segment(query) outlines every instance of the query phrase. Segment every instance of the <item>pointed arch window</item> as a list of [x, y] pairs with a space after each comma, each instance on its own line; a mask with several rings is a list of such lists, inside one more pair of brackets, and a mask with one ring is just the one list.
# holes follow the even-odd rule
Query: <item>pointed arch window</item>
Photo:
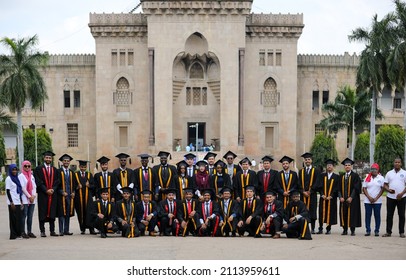
[[116, 86], [116, 90], [114, 93], [114, 104], [119, 105], [128, 105], [132, 104], [132, 94], [129, 90], [129, 83], [127, 79], [123, 77], [122, 77], [117, 81]]
[[264, 83], [262, 94], [261, 103], [264, 107], [275, 107], [280, 104], [279, 97], [279, 93], [277, 89], [277, 85], [275, 80], [274, 79], [270, 77]]
[[193, 64], [190, 69], [190, 79], [204, 79], [204, 74], [203, 67], [197, 62]]

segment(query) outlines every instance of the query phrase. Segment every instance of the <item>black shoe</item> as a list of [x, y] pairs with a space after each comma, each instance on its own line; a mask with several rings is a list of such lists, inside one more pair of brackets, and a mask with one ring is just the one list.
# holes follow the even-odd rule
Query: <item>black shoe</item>
[[315, 234], [315, 230], [311, 230], [311, 234]]
[[84, 235], [85, 233], [85, 231], [81, 231], [81, 235]]
[[341, 235], [348, 235], [348, 232], [347, 231], [343, 231]]
[[253, 237], [256, 238], [262, 238], [262, 235], [261, 234], [257, 234]]
[[50, 236], [54, 236], [55, 237], [60, 236], [54, 232], [52, 232], [51, 231]]
[[325, 234], [328, 235], [332, 234], [331, 233], [330, 229], [329, 231], [328, 229]]
[[[59, 236], [64, 236], [64, 234], [63, 233], [59, 233]], [[52, 237], [52, 234], [51, 235]]]
[[28, 236], [31, 238], [36, 238], [35, 233], [34, 235], [31, 231], [29, 234], [28, 232]]
[[46, 237], [46, 236], [45, 232], [41, 232], [40, 236], [42, 237]]
[[351, 236], [355, 236], [356, 235], [355, 232], [351, 232]]
[[236, 232], [232, 232], [232, 237], [236, 237]]
[[315, 233], [318, 234], [323, 234], [323, 230], [319, 230]]
[[105, 233], [101, 233], [101, 238], [107, 238], [107, 235]]
[[73, 235], [73, 233], [69, 232], [65, 232], [64, 235]]
[[29, 239], [29, 237], [26, 233], [22, 233], [21, 237], [24, 239]]
[[[370, 236], [371, 234], [372, 233], [368, 232], [364, 235], [366, 236]], [[354, 234], [355, 236], [355, 233]], [[352, 234], [351, 233], [351, 235], [352, 235]]]
[[379, 237], [379, 232], [375, 232], [375, 236], [378, 237]]
[[91, 229], [89, 230], [91, 235], [96, 235], [97, 234], [94, 229]]

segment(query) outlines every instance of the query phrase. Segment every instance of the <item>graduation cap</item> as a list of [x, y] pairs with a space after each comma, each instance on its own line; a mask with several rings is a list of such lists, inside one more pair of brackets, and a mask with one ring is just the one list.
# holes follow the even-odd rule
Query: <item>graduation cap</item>
[[132, 193], [132, 189], [129, 187], [124, 187], [120, 189], [122, 190], [121, 191], [124, 193]]
[[185, 157], [183, 158], [188, 159], [192, 159], [196, 158], [196, 155], [192, 154], [193, 153], [189, 153], [183, 156]]
[[164, 189], [162, 192], [165, 194], [171, 194], [169, 193], [176, 194], [176, 190], [177, 191], [175, 188], [167, 188], [169, 189]]
[[52, 156], [52, 157], [56, 155], [51, 151], [45, 151], [44, 153], [43, 151], [43, 156]]
[[300, 156], [304, 158], [312, 158], [313, 156], [314, 155], [308, 152], [305, 153]]
[[233, 156], [231, 157], [235, 158], [238, 156], [236, 154], [231, 151], [229, 151], [225, 153], [223, 157], [223, 158], [227, 159], [228, 156]]
[[268, 195], [277, 196], [277, 193], [275, 191], [269, 190], [271, 191], [268, 191], [264, 194], [267, 196]]
[[294, 160], [288, 156], [284, 155], [286, 156], [284, 156], [278, 161], [281, 163], [285, 162], [283, 161], [288, 161], [290, 163]]
[[245, 188], [245, 190], [251, 190], [255, 192], [255, 187], [251, 185], [247, 185]]
[[85, 160], [76, 160], [79, 162], [79, 166], [87, 166], [87, 165], [89, 161]]
[[324, 163], [327, 165], [328, 164], [336, 165], [336, 161], [331, 159], [327, 159], [327, 161], [326, 159]]
[[219, 165], [223, 168], [225, 165], [225, 163], [221, 160], [219, 160], [215, 162], [214, 166], [218, 166]]
[[233, 191], [231, 188], [225, 187], [221, 189], [220, 192], [222, 195], [224, 192], [228, 192], [232, 193]]
[[100, 194], [104, 193], [108, 193], [109, 192], [109, 188], [105, 187], [107, 188], [100, 188], [99, 191]]
[[208, 164], [206, 161], [202, 160], [201, 160], [197, 162], [196, 163], [197, 166], [201, 166], [202, 165], [207, 166]]
[[186, 193], [192, 193], [193, 194], [194, 193], [194, 189], [189, 187], [190, 188], [185, 188], [182, 190]]
[[354, 161], [350, 159], [348, 157], [344, 159], [341, 163], [343, 165], [349, 164], [353, 165], [354, 163]]
[[171, 158], [171, 154], [169, 152], [161, 151], [160, 151], [157, 156], [161, 158], [164, 157], [168, 158], [169, 156], [169, 159], [173, 159]]
[[66, 154], [62, 155], [59, 159], [59, 161], [64, 161], [62, 160], [68, 159], [70, 161], [74, 159], [70, 156], [71, 155]]
[[146, 189], [144, 190], [140, 193], [144, 195], [148, 194], [152, 194], [152, 191], [148, 190], [150, 189]]
[[215, 158], [217, 155], [218, 154], [211, 152], [209, 152], [205, 155], [204, 160], [208, 160], [208, 158], [213, 157]]
[[110, 159], [104, 156], [100, 157], [97, 161], [101, 164], [102, 164], [106, 163], [110, 161]]
[[246, 157], [242, 159], [239, 163], [241, 165], [246, 162], [248, 162], [248, 163], [251, 167], [252, 164], [250, 160], [249, 161], [248, 157]]
[[203, 194], [201, 195], [208, 194], [211, 196], [215, 195], [214, 194], [214, 191], [211, 189], [204, 189], [201, 193]]
[[182, 160], [180, 161], [176, 164], [178, 168], [183, 167], [181, 166], [187, 167], [188, 165], [186, 161], [184, 160]]
[[299, 195], [300, 197], [300, 192], [296, 190], [293, 191], [289, 193], [291, 194], [288, 195], [293, 196]]
[[120, 153], [115, 156], [116, 157], [120, 159], [124, 158], [125, 159], [130, 157], [130, 155], [124, 153]]
[[137, 156], [141, 158], [141, 160], [145, 160], [150, 158], [152, 159], [152, 163], [154, 163], [154, 160], [152, 156], [148, 154], [144, 153], [142, 154], [140, 154]]
[[264, 162], [264, 161], [268, 161], [271, 162], [275, 160], [270, 156], [266, 155], [264, 157], [263, 156], [261, 160]]

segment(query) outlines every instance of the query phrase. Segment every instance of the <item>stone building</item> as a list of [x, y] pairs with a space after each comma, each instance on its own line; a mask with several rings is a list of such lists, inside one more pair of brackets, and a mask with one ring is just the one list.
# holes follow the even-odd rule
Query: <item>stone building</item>
[[[339, 87], [348, 84], [354, 87], [356, 69], [359, 58], [355, 55], [297, 55], [297, 44], [304, 26], [303, 14], [251, 14], [252, 0], [208, 0], [204, 1], [182, 0], [142, 0], [142, 13], [102, 14], [90, 14], [89, 28], [96, 42], [95, 55], [51, 55], [49, 65], [43, 72], [49, 97], [41, 110], [33, 111], [28, 106], [24, 114], [24, 125], [44, 126], [52, 133], [53, 147], [58, 156], [66, 152], [76, 159], [90, 159], [93, 168], [97, 158], [103, 155], [113, 158], [120, 151], [134, 156], [145, 152], [156, 155], [159, 150], [172, 151], [173, 163], [181, 159], [187, 145], [213, 145], [220, 157], [229, 149], [241, 156], [246, 155], [259, 161], [264, 154], [274, 155], [276, 160], [272, 167], [279, 169], [278, 159], [285, 154], [298, 160], [297, 167], [301, 164], [300, 155], [310, 147], [322, 116], [321, 105], [334, 98]], [[403, 124], [404, 94], [384, 90], [379, 96], [379, 104], [392, 123]], [[337, 136], [337, 148], [341, 159], [347, 155], [347, 132], [342, 130]], [[6, 135], [8, 147], [15, 147], [13, 135]], [[139, 162], [133, 159], [132, 168]], [[178, 144], [182, 151], [174, 151]]]

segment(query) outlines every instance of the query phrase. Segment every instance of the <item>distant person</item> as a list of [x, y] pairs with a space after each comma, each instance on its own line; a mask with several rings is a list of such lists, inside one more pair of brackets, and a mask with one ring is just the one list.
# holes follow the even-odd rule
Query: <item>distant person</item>
[[368, 174], [363, 183], [363, 192], [365, 196], [364, 202], [365, 210], [365, 220], [366, 232], [365, 236], [370, 236], [371, 232], [371, 228], [370, 226], [372, 213], [374, 214], [375, 224], [375, 228], [374, 232], [375, 236], [379, 236], [379, 232], [381, 221], [381, 212], [382, 199], [381, 197], [383, 193], [384, 189], [384, 178], [379, 172], [379, 165], [375, 162], [371, 167], [371, 172]]
[[5, 181], [6, 187], [7, 201], [9, 214], [10, 240], [17, 239], [22, 239], [22, 230], [21, 226], [22, 216], [22, 201], [21, 197], [23, 193], [21, 184], [18, 178], [18, 167], [14, 164], [9, 165], [9, 171]]
[[395, 209], [397, 208], [399, 217], [399, 233], [401, 238], [405, 238], [405, 214], [406, 192], [405, 184], [406, 182], [406, 171], [401, 168], [402, 162], [399, 157], [394, 159], [394, 169], [393, 169], [386, 173], [384, 187], [387, 192], [387, 221], [386, 232], [382, 237], [389, 237], [392, 235], [393, 217]]
[[[22, 200], [24, 207], [22, 214], [22, 238], [36, 238], [36, 235], [32, 231], [32, 225], [33, 215], [35, 207], [37, 195], [35, 179], [32, 173], [31, 167], [31, 163], [25, 159], [22, 164], [22, 173], [18, 176], [21, 184], [23, 193]], [[27, 227], [25, 232], [25, 224]]]

